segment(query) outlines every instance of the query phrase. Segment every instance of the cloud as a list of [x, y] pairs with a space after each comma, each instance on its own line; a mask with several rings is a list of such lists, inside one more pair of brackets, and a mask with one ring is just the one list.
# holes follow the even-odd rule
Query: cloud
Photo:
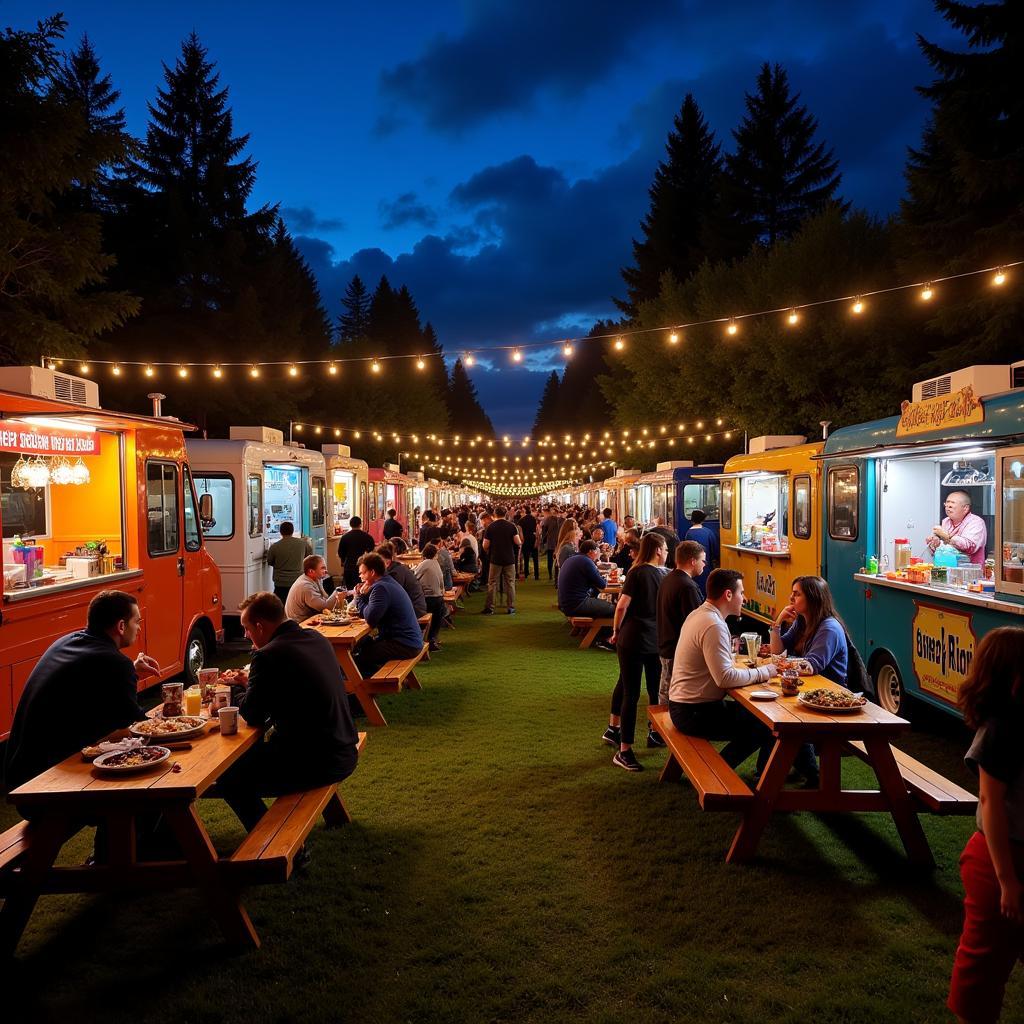
[[426, 228], [432, 228], [436, 226], [438, 219], [436, 211], [429, 206], [418, 201], [415, 192], [405, 192], [392, 201], [380, 200], [379, 207], [384, 229], [391, 230], [411, 224], [418, 224]]
[[553, 4], [544, 0], [521, 0], [517, 3], [489, 0], [468, 7], [466, 30], [458, 37], [435, 37], [421, 56], [381, 72], [379, 91], [394, 106], [383, 113], [377, 127], [382, 133], [392, 129], [402, 120], [397, 111], [412, 109], [421, 113], [432, 129], [456, 134], [494, 114], [528, 108], [541, 90], [550, 89], [567, 98], [578, 95], [634, 56], [634, 47], [669, 17], [676, 5], [672, 0], [651, 0], [635, 5], [596, 5], [590, 0], [564, 0]]
[[307, 234], [318, 231], [323, 232], [333, 232], [345, 230], [346, 225], [341, 218], [320, 218], [310, 206], [297, 207], [285, 207], [280, 208], [280, 214], [290, 229], [296, 233]]

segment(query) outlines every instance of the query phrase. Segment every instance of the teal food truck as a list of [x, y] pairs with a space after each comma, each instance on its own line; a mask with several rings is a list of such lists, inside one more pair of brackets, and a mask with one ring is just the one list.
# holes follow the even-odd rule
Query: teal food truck
[[[1024, 364], [974, 366], [917, 384], [898, 416], [839, 429], [828, 437], [819, 458], [823, 465], [823, 572], [835, 596], [837, 608], [866, 664], [881, 706], [906, 716], [909, 696], [956, 714], [958, 694], [981, 636], [997, 626], [1024, 626]], [[934, 528], [943, 526], [945, 501], [956, 491], [966, 495], [974, 520], [953, 524], [954, 532], [969, 524], [972, 533], [954, 541], [970, 553], [946, 546], [936, 555]]]

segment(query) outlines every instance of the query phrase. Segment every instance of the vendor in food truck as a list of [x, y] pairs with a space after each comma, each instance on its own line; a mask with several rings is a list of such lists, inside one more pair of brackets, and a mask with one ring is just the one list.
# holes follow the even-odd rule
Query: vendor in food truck
[[955, 489], [947, 495], [944, 502], [946, 515], [940, 526], [933, 527], [932, 533], [925, 542], [933, 553], [941, 544], [947, 543], [968, 556], [972, 563], [983, 567], [985, 562], [987, 538], [987, 528], [983, 518], [971, 512], [971, 499], [965, 491]]

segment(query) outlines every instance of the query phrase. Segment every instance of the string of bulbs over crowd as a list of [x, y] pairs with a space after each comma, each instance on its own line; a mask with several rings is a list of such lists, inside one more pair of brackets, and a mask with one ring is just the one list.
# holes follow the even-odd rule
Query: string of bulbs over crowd
[[[1024, 259], [991, 267], [933, 278], [927, 281], [893, 286], [803, 303], [652, 328], [621, 331], [608, 334], [568, 338], [557, 343], [563, 357], [571, 359], [577, 345], [611, 340], [614, 352], [626, 351], [628, 339], [664, 333], [667, 344], [677, 346], [684, 342], [686, 331], [698, 328], [720, 326], [727, 337], [734, 338], [740, 333], [742, 322], [780, 315], [787, 327], [796, 328], [804, 322], [807, 311], [827, 306], [846, 305], [851, 315], [859, 317], [868, 312], [871, 298], [915, 290], [921, 303], [936, 301], [941, 283], [989, 274], [991, 287], [1002, 288], [1009, 279], [1009, 271], [1024, 264]], [[387, 355], [299, 360], [279, 360], [206, 362], [200, 361], [78, 360], [78, 373], [90, 375], [95, 367], [106, 368], [114, 378], [124, 377], [128, 368], [140, 368], [144, 378], [153, 379], [168, 371], [184, 381], [202, 373], [215, 380], [227, 379], [230, 370], [242, 370], [253, 382], [269, 377], [269, 370], [283, 368], [287, 378], [300, 378], [304, 369], [323, 368], [329, 377], [341, 377], [343, 365], [367, 364], [371, 374], [382, 375], [387, 362], [413, 360], [418, 371], [426, 370], [428, 359], [442, 356], [422, 354]], [[460, 356], [464, 366], [473, 367], [479, 358], [506, 352], [512, 364], [522, 364], [525, 352], [552, 348], [552, 341], [501, 345], [463, 351]], [[58, 369], [71, 360], [46, 356], [42, 363], [52, 369]]]

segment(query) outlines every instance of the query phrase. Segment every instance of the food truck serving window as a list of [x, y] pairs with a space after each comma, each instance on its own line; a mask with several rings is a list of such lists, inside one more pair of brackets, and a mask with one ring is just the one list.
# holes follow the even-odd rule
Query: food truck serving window
[[50, 535], [48, 500], [48, 487], [13, 487], [11, 473], [21, 455], [0, 453], [0, 514], [3, 526], [3, 538], [8, 541], [16, 537], [41, 537]]
[[684, 517], [688, 522], [692, 512], [696, 509], [702, 509], [706, 514], [707, 518], [712, 519], [716, 518], [719, 510], [719, 491], [720, 485], [716, 483], [686, 484], [683, 493], [683, 511]]
[[148, 461], [146, 465], [146, 488], [148, 531], [148, 551], [151, 556], [177, 553], [179, 546], [178, 468], [176, 464]]
[[767, 550], [779, 550], [780, 540], [788, 536], [788, 476], [780, 474], [743, 477], [740, 481], [741, 492], [739, 509], [742, 544]]
[[727, 530], [732, 528], [733, 516], [733, 502], [734, 494], [733, 481], [729, 480], [724, 482], [720, 494], [720, 513], [721, 527]]
[[1000, 566], [998, 581], [1000, 590], [1019, 594], [1024, 593], [1024, 449], [1018, 449], [1001, 457], [1001, 483], [1002, 489], [1001, 522], [1001, 551], [996, 551], [996, 564]]
[[811, 499], [811, 477], [804, 475], [793, 478], [793, 532], [795, 537], [801, 539], [808, 539], [811, 535], [812, 514]]
[[262, 509], [263, 505], [262, 488], [262, 475], [252, 474], [247, 477], [247, 499], [248, 531], [250, 537], [260, 537], [263, 532], [263, 526]]
[[828, 475], [828, 527], [830, 537], [837, 540], [855, 541], [858, 535], [859, 470], [852, 466], [830, 468]]
[[222, 472], [196, 472], [193, 477], [200, 504], [200, 523], [203, 534], [207, 539], [227, 539], [234, 535], [234, 479], [230, 473]]

